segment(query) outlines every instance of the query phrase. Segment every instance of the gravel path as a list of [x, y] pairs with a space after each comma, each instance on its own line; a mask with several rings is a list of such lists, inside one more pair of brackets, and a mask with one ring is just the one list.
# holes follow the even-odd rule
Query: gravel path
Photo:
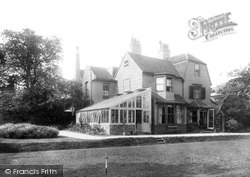
[[236, 176], [238, 177], [249, 176], [250, 172], [250, 155], [249, 151], [250, 143], [250, 139], [243, 139], [239, 140], [206, 142], [170, 144], [143, 146], [107, 148], [95, 149], [86, 149], [37, 152], [8, 154], [0, 154], [0, 160], [1, 164], [20, 164], [24, 165], [37, 164], [45, 164], [43, 165], [53, 164], [64, 165], [64, 176], [105, 176], [104, 164], [106, 152], [108, 155], [108, 176], [172, 176], [193, 176], [197, 177], [208, 176]]

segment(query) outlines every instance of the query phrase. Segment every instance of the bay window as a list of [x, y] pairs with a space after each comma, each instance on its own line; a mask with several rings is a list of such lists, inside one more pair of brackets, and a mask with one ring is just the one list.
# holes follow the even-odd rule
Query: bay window
[[164, 91], [164, 77], [157, 77], [156, 80], [156, 91]]

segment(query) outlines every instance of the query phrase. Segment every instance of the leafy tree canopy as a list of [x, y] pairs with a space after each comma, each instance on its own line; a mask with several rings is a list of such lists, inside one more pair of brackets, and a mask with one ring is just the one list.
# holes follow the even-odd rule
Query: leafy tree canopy
[[21, 85], [30, 91], [36, 86], [50, 86], [60, 75], [60, 71], [57, 63], [61, 60], [61, 55], [62, 49], [61, 44], [59, 39], [55, 37], [49, 38], [45, 38], [37, 34], [33, 31], [29, 29], [25, 29], [21, 31], [4, 30], [2, 33], [2, 37], [4, 42], [3, 47], [4, 55], [4, 59], [1, 59], [1, 63], [4, 63], [4, 70], [2, 70], [2, 76], [6, 78], [10, 77], [14, 78], [17, 85]]
[[233, 78], [220, 88], [218, 92], [224, 95], [229, 95], [225, 101], [224, 99], [224, 103], [222, 109], [222, 110], [225, 114], [226, 118], [232, 118], [239, 122], [240, 123], [246, 128], [246, 127], [250, 127], [250, 69], [248, 66], [242, 69], [237, 69], [231, 72], [230, 74]]
[[242, 69], [237, 69], [231, 72], [229, 75], [233, 77], [233, 78], [226, 83], [220, 90], [219, 88], [219, 93], [225, 94], [228, 93], [235, 94], [241, 98], [242, 98], [246, 100], [250, 100], [250, 67], [246, 67]]
[[65, 115], [64, 110], [67, 103], [79, 109], [83, 107], [84, 105], [81, 88], [81, 84], [76, 82], [70, 81], [63, 79], [58, 65], [61, 58], [62, 47], [60, 40], [56, 37], [48, 38], [38, 35], [33, 31], [29, 29], [25, 29], [21, 31], [4, 30], [2, 33], [4, 43], [0, 47], [0, 84], [0, 88], [16, 84], [21, 89], [13, 89], [16, 91], [8, 93], [0, 91], [1, 104], [0, 109], [6, 119], [10, 119], [16, 122], [28, 122], [47, 125], [66, 122], [70, 119]]

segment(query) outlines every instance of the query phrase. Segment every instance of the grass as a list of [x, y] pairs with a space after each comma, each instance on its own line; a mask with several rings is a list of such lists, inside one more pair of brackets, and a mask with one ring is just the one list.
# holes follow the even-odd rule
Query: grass
[[[107, 139], [97, 140], [84, 140], [76, 139], [72, 138], [58, 137], [59, 138], [34, 140], [35, 139], [25, 140], [5, 140], [0, 142], [0, 153], [15, 153], [20, 152], [43, 151], [53, 150], [74, 149], [83, 149], [96, 148], [111, 147], [134, 146], [138, 146], [158, 144], [155, 138], [151, 137], [125, 138]], [[193, 142], [216, 141], [232, 140], [243, 139], [249, 138], [249, 136], [238, 135], [236, 136], [215, 136], [193, 137], [164, 137], [165, 143], [167, 144], [180, 143]]]
[[108, 154], [108, 176], [120, 177], [131, 176], [169, 176], [173, 177], [208, 176], [223, 176], [227, 177], [236, 176], [249, 176], [250, 172], [249, 165], [250, 165], [249, 154], [250, 139], [240, 139], [242, 140], [224, 141], [216, 141], [200, 142], [168, 144], [144, 146], [137, 146], [87, 149], [53, 151], [25, 153], [1, 154], [0, 157], [1, 164], [8, 164], [33, 165], [37, 164], [41, 165], [52, 164], [63, 165], [64, 177], [105, 176], [105, 165], [106, 154]]

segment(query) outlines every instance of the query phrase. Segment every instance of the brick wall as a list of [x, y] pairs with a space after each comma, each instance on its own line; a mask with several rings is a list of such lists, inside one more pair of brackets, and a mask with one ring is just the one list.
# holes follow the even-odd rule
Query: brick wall
[[[110, 125], [110, 135], [123, 135], [123, 125]], [[126, 135], [130, 135], [131, 131], [132, 131], [134, 135], [135, 133], [135, 125], [125, 125], [125, 133]]]
[[185, 133], [187, 132], [187, 125], [183, 124], [178, 124], [174, 126], [168, 126], [165, 124], [157, 124], [159, 125], [154, 125], [154, 130], [153, 134], [170, 134]]

